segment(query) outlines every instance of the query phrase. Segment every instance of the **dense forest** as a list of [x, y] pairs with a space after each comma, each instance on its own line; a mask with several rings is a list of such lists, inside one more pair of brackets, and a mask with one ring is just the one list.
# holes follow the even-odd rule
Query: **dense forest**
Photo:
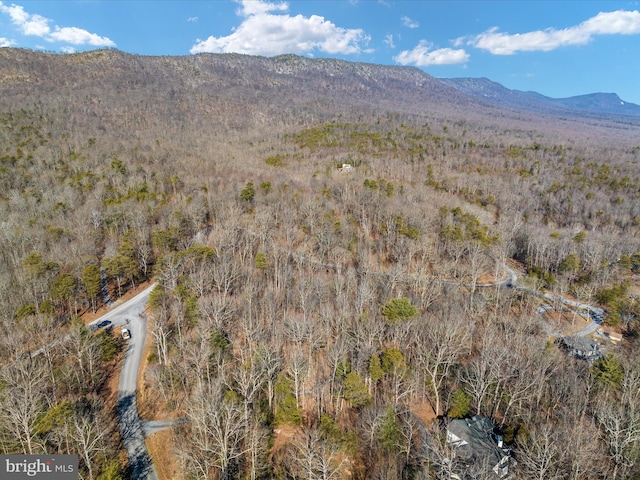
[[[134, 294], [143, 283], [157, 281], [148, 305], [149, 335], [139, 408], [147, 419], [180, 418], [178, 425], [149, 438], [151, 453], [161, 478], [398, 479], [499, 478], [487, 465], [468, 466], [446, 439], [446, 419], [487, 416], [514, 456], [509, 474], [525, 479], [623, 479], [640, 477], [640, 304], [640, 122], [635, 118], [538, 115], [484, 105], [417, 70], [287, 56], [270, 59], [232, 55], [200, 55], [182, 58], [138, 57], [112, 51], [54, 55], [0, 48], [0, 325], [0, 452], [5, 453], [78, 453], [81, 479], [130, 478], [117, 424], [114, 395], [126, 341], [111, 331], [90, 332], [85, 323], [106, 308], [105, 300]], [[582, 320], [554, 303], [554, 315], [540, 315], [546, 293], [605, 309], [603, 330], [623, 335], [622, 342], [602, 342], [603, 356], [593, 363], [566, 355], [547, 327], [570, 335]], [[517, 271], [517, 285], [504, 280]]]

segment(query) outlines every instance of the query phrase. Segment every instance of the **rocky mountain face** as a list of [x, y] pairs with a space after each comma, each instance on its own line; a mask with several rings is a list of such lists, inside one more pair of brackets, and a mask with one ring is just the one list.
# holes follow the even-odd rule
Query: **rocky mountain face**
[[476, 100], [416, 69], [353, 63], [338, 60], [308, 59], [291, 55], [269, 58], [230, 54], [215, 55], [207, 54], [179, 57], [143, 57], [112, 50], [102, 50], [70, 55], [55, 55], [25, 50], [0, 48], [0, 110], [33, 108], [65, 122], [65, 128], [91, 136], [120, 132], [117, 136], [141, 136], [159, 133], [190, 134], [205, 127], [210, 131], [257, 132], [261, 135], [281, 125], [304, 123], [308, 120], [354, 114], [372, 117], [381, 112], [391, 111], [418, 114], [454, 115], [472, 110], [468, 105]]
[[[54, 55], [24, 50], [4, 48], [0, 52], [0, 87], [7, 97], [27, 96], [31, 92], [37, 91], [42, 94], [63, 92], [74, 93], [98, 89], [132, 94], [141, 89], [161, 89], [169, 96], [193, 93], [230, 96], [248, 91], [261, 102], [278, 101], [284, 97], [293, 102], [332, 99], [341, 105], [346, 102], [369, 103], [378, 107], [384, 104], [398, 108], [409, 109], [417, 104], [464, 104], [474, 100], [417, 69], [401, 67], [391, 67], [326, 59], [309, 59], [292, 55], [286, 55], [270, 58], [231, 54], [204, 54], [180, 57], [143, 57], [112, 50], [102, 50], [70, 55]], [[261, 98], [260, 92], [270, 94]]]
[[635, 104], [623, 101], [616, 93], [594, 93], [585, 95], [569, 97], [568, 98], [550, 99], [553, 102], [567, 107], [599, 113], [619, 115], [640, 116], [640, 105]]
[[457, 79], [439, 80], [415, 68], [356, 63], [333, 59], [310, 59], [293, 55], [286, 55], [270, 58], [231, 54], [203, 54], [178, 57], [149, 57], [133, 55], [114, 50], [101, 50], [69, 55], [57, 55], [4, 47], [0, 52], [0, 110], [36, 106], [48, 115], [55, 115], [67, 121], [67, 127], [92, 135], [96, 132], [122, 132], [116, 135], [142, 135], [146, 132], [194, 132], [204, 125], [216, 131], [247, 131], [300, 122], [308, 118], [333, 118], [340, 115], [375, 116], [387, 112], [478, 122], [508, 128], [536, 129], [546, 133], [561, 131], [580, 133], [584, 131], [584, 117], [593, 128], [605, 130], [608, 138], [613, 128], [624, 139], [628, 134], [620, 129], [619, 118], [606, 114], [638, 111], [640, 107], [620, 101], [617, 96], [600, 94], [569, 99], [550, 99], [534, 93], [509, 90], [487, 79]]
[[546, 114], [585, 116], [623, 116], [640, 117], [640, 105], [623, 101], [616, 93], [596, 93], [565, 98], [551, 98], [535, 92], [514, 90], [509, 89], [486, 78], [453, 78], [449, 79], [442, 79], [443, 83], [457, 89], [461, 92], [474, 97], [491, 102], [497, 106]]

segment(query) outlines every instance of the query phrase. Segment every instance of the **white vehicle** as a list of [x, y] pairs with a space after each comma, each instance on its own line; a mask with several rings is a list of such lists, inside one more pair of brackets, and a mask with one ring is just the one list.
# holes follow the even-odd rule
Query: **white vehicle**
[[125, 328], [122, 328], [122, 338], [126, 340], [131, 338], [131, 335], [129, 329]]

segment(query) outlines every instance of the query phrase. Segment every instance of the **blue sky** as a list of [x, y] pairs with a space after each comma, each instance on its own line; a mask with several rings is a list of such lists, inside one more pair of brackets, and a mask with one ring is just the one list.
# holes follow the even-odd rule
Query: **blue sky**
[[555, 98], [597, 92], [616, 92], [623, 100], [640, 104], [640, 1], [566, 1], [402, 0], [291, 0], [287, 1], [241, 0], [140, 0], [14, 1], [0, 0], [0, 45], [69, 53], [99, 48], [116, 48], [126, 52], [147, 55], [188, 55], [203, 52], [232, 52], [268, 56], [290, 53], [311, 57], [328, 57], [389, 65], [415, 66], [436, 77], [487, 77], [512, 89], [532, 90]]

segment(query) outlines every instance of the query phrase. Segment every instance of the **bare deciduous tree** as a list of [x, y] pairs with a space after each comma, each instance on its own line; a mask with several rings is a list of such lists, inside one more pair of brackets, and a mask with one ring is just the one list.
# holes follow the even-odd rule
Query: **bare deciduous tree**
[[187, 404], [186, 411], [187, 421], [184, 433], [188, 441], [180, 443], [179, 455], [188, 472], [208, 479], [215, 470], [222, 480], [228, 480], [236, 477], [236, 460], [244, 454], [242, 447], [246, 427], [241, 406], [232, 399], [225, 397], [225, 388], [219, 380], [193, 394]]
[[343, 478], [344, 457], [335, 452], [328, 443], [322, 440], [317, 429], [311, 428], [304, 428], [302, 432], [297, 436], [293, 443], [289, 459], [293, 476], [297, 479], [312, 480], [335, 480]]
[[448, 377], [453, 368], [459, 361], [463, 353], [469, 350], [472, 329], [469, 320], [455, 313], [447, 318], [438, 318], [434, 316], [426, 316], [423, 321], [427, 324], [422, 327], [424, 344], [416, 347], [418, 360], [420, 367], [427, 375], [434, 398], [433, 411], [439, 416], [441, 403], [441, 390], [443, 383]]
[[0, 392], [0, 400], [3, 407], [0, 411], [0, 417], [12, 440], [20, 445], [20, 451], [25, 454], [36, 454], [40, 449], [36, 441], [37, 436], [36, 425], [40, 415], [44, 412], [47, 406], [47, 396], [49, 388], [46, 382], [46, 375], [44, 366], [37, 359], [33, 361], [20, 360], [10, 365], [6, 366], [0, 370], [0, 377], [4, 386]]
[[596, 409], [597, 420], [602, 430], [607, 449], [614, 466], [611, 479], [624, 478], [627, 471], [636, 464], [637, 456], [637, 448], [640, 443], [640, 412], [635, 404], [617, 404], [607, 399], [602, 399]]
[[93, 413], [87, 412], [75, 414], [72, 421], [69, 432], [72, 442], [75, 447], [73, 450], [77, 451], [88, 472], [88, 479], [93, 480], [95, 477], [94, 466], [96, 462], [96, 456], [99, 454], [106, 454], [108, 450], [107, 438], [110, 432], [102, 420], [98, 409], [94, 409]]
[[565, 478], [566, 474], [563, 468], [566, 465], [563, 458], [563, 446], [560, 439], [558, 430], [556, 425], [547, 423], [540, 425], [536, 425], [529, 429], [529, 438], [520, 444], [519, 443], [518, 454], [519, 463], [528, 478], [540, 480], [552, 480]]

